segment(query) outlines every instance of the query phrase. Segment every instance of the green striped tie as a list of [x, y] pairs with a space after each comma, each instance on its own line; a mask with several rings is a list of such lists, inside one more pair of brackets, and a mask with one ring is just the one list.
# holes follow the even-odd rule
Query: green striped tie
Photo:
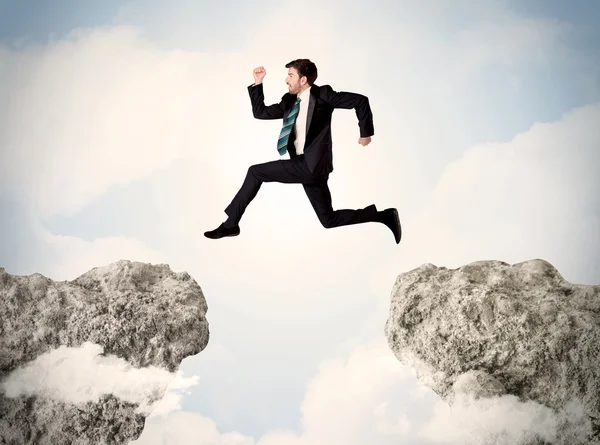
[[288, 140], [298, 114], [299, 108], [300, 98], [298, 98], [295, 104], [283, 125], [278, 141], [277, 149], [278, 149], [280, 155], [284, 155], [286, 153]]

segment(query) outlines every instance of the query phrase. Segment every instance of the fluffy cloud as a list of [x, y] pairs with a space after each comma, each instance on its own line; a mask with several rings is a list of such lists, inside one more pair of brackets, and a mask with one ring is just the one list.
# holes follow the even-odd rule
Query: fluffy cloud
[[165, 420], [157, 417], [150, 417], [146, 419], [144, 431], [138, 439], [129, 444], [142, 445], [177, 444], [180, 445], [196, 444], [227, 445], [255, 445], [256, 443], [253, 439], [236, 432], [226, 433], [221, 433], [218, 429], [214, 421], [200, 414], [182, 411], [178, 411], [169, 415]]
[[441, 401], [436, 403], [434, 416], [423, 428], [422, 437], [435, 443], [446, 444], [450, 442], [468, 445], [478, 445], [482, 443], [492, 443], [496, 445], [508, 445], [530, 443], [536, 439], [542, 439], [548, 443], [556, 443], [558, 428], [562, 428], [561, 435], [575, 443], [584, 443], [593, 433], [590, 420], [581, 401], [574, 400], [565, 406], [560, 416], [547, 407], [530, 400], [522, 403], [517, 397], [510, 395], [481, 399], [477, 399], [460, 393], [451, 407]]
[[[451, 406], [441, 400], [431, 391], [416, 383], [413, 370], [400, 364], [390, 351], [384, 338], [353, 349], [347, 356], [340, 356], [323, 362], [315, 376], [309, 381], [301, 408], [302, 415], [300, 431], [272, 429], [256, 439], [235, 431], [221, 432], [213, 420], [200, 414], [175, 409], [164, 413], [152, 414], [146, 422], [146, 427], [136, 444], [149, 445], [164, 443], [185, 445], [200, 442], [220, 445], [324, 445], [332, 443], [359, 445], [373, 441], [383, 444], [411, 443], [417, 445], [474, 445], [490, 441], [500, 445], [508, 445], [539, 437], [552, 443], [556, 440], [557, 416], [551, 410], [532, 401], [522, 402], [512, 395], [476, 400], [467, 395], [458, 394]], [[569, 432], [575, 440], [580, 440], [590, 434], [590, 423], [577, 403], [565, 407], [565, 412], [570, 418]]]
[[[75, 30], [65, 39], [40, 47], [28, 47], [19, 52], [0, 47], [0, 96], [7, 99], [0, 107], [0, 145], [2, 149], [2, 161], [0, 165], [0, 191], [28, 201], [42, 218], [74, 212], [115, 185], [142, 178], [181, 157], [194, 156], [203, 160], [208, 168], [215, 153], [207, 149], [218, 135], [216, 131], [206, 131], [204, 125], [213, 113], [224, 113], [229, 108], [227, 92], [220, 94], [221, 101], [216, 101], [212, 84], [216, 78], [226, 81], [228, 75], [221, 72], [224, 66], [241, 61], [233, 57], [224, 62], [222, 56], [162, 50], [140, 37], [139, 31], [129, 28]], [[220, 66], [219, 72], [207, 67]]]
[[[153, 366], [138, 369], [131, 366], [124, 360], [112, 355], [103, 356], [103, 347], [87, 342], [78, 348], [69, 348], [62, 346], [38, 357], [33, 361], [13, 371], [3, 380], [1, 388], [7, 397], [11, 397], [39, 395], [75, 404], [80, 404], [90, 401], [98, 401], [102, 394], [108, 393], [128, 402], [140, 404], [138, 410], [148, 413], [155, 408], [154, 404], [158, 395], [166, 390], [168, 385], [177, 377], [172, 390], [184, 389], [197, 384], [197, 377], [185, 378], [179, 373], [177, 375]], [[159, 413], [179, 408], [176, 398], [177, 394], [169, 393], [156, 409]]]
[[411, 406], [403, 393], [412, 376], [412, 370], [402, 367], [390, 352], [386, 343], [382, 340], [376, 343], [358, 348], [345, 360], [341, 358], [326, 361], [320, 368], [318, 374], [307, 387], [307, 393], [302, 405], [304, 434], [308, 443], [335, 443], [364, 444], [376, 437], [379, 443], [398, 443], [398, 440], [411, 438], [416, 414], [420, 408], [416, 402], [413, 413], [405, 409]]
[[[126, 236], [109, 236], [93, 238], [69, 235], [56, 235], [42, 225], [36, 217], [35, 211], [29, 205], [0, 200], [0, 233], [3, 238], [0, 242], [0, 266], [5, 268], [8, 273], [21, 275], [40, 273], [54, 280], [71, 280], [94, 267], [111, 263], [123, 259], [153, 263], [164, 263], [162, 254], [155, 249], [150, 247], [138, 238]], [[101, 214], [102, 220], [111, 219], [110, 215]]]
[[600, 146], [600, 136], [596, 130], [600, 122], [600, 105], [595, 104], [571, 111], [555, 122], [536, 124], [509, 142], [482, 144], [467, 150], [461, 158], [447, 166], [431, 197], [420, 213], [405, 220], [406, 238], [404, 244], [404, 258], [390, 262], [377, 276], [376, 281], [386, 275], [389, 281], [392, 275], [428, 262], [449, 267], [458, 267], [468, 262], [483, 259], [497, 259], [513, 263], [541, 257], [555, 265], [566, 279], [574, 282], [596, 284], [598, 280], [597, 270], [600, 263], [600, 239], [597, 228], [600, 224], [597, 202], [600, 186], [596, 178], [596, 165], [600, 165], [600, 155], [596, 147]]
[[47, 261], [36, 271], [54, 280], [73, 279], [95, 267], [108, 264], [123, 259], [157, 264], [163, 262], [158, 252], [148, 248], [141, 242], [123, 237], [109, 237], [90, 241], [86, 241], [76, 237], [52, 235], [46, 232], [44, 239], [47, 249], [44, 253]]
[[[185, 378], [180, 371], [175, 375], [155, 368], [133, 369], [122, 360], [112, 356], [102, 357], [102, 347], [86, 343], [80, 348], [59, 348], [12, 372], [2, 383], [2, 389], [9, 398], [24, 395], [47, 395], [75, 404], [97, 399], [102, 393], [109, 393], [128, 401], [141, 403], [143, 412], [152, 411], [142, 435], [136, 443], [147, 445], [162, 443], [192, 444], [200, 441], [223, 445], [270, 445], [276, 443], [287, 445], [319, 445], [334, 442], [360, 445], [376, 437], [378, 442], [391, 445], [407, 439], [419, 444], [438, 443], [450, 444], [474, 443], [475, 437], [493, 436], [504, 443], [513, 443], [533, 431], [552, 441], [555, 418], [548, 410], [532, 402], [522, 403], [509, 396], [483, 402], [460, 400], [451, 408], [442, 402], [437, 402], [434, 413], [426, 408], [437, 397], [423, 388], [410, 388], [413, 372], [399, 364], [382, 339], [365, 346], [357, 348], [346, 358], [339, 357], [325, 361], [308, 386], [302, 406], [302, 432], [284, 431], [270, 431], [257, 441], [237, 432], [220, 433], [215, 422], [203, 415], [181, 411], [181, 391], [199, 383], [196, 376]], [[151, 404], [157, 393], [167, 390], [165, 398]]]
[[384, 340], [380, 339], [365, 346], [358, 347], [346, 357], [339, 357], [323, 362], [314, 378], [309, 382], [301, 409], [302, 414], [301, 432], [286, 430], [272, 430], [257, 439], [234, 432], [219, 433], [214, 422], [204, 416], [180, 411], [171, 412], [168, 416], [154, 417], [148, 420], [146, 428], [137, 442], [141, 445], [149, 445], [167, 442], [184, 445], [196, 443], [201, 437], [220, 445], [234, 443], [254, 445], [322, 445], [330, 443], [340, 443], [361, 445], [377, 438], [378, 443], [391, 445], [403, 441], [426, 444], [431, 443], [421, 431], [430, 414], [428, 407], [437, 397], [429, 391], [414, 387], [414, 376], [412, 370], [401, 365], [390, 351]]

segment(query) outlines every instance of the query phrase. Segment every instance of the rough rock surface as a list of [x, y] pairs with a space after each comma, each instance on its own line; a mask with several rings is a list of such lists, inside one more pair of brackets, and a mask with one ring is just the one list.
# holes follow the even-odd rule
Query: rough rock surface
[[[209, 333], [206, 317], [207, 305], [200, 287], [186, 272], [175, 273], [166, 265], [153, 265], [122, 260], [104, 267], [95, 268], [72, 281], [56, 282], [41, 275], [13, 276], [0, 267], [0, 382], [35, 359], [60, 347], [76, 347], [87, 344], [101, 345], [105, 355], [114, 355], [135, 368], [155, 367], [163, 372], [175, 373], [183, 359], [201, 352], [208, 345]], [[66, 403], [58, 398], [35, 395], [9, 397], [6, 392], [0, 391], [0, 444], [124, 444], [139, 437], [143, 429], [145, 419], [150, 413], [137, 410], [139, 404], [121, 400], [111, 394], [104, 394], [97, 400], [79, 404]], [[154, 392], [148, 402], [161, 399], [165, 391]]]
[[[457, 399], [484, 403], [517, 400], [522, 404], [541, 406], [553, 414], [552, 426], [537, 434], [522, 432], [519, 444], [600, 444], [600, 286], [580, 285], [567, 282], [551, 264], [542, 260], [533, 260], [511, 265], [498, 261], [478, 261], [453, 270], [428, 264], [398, 276], [392, 293], [390, 310], [385, 329], [390, 347], [399, 360], [415, 369], [419, 380], [452, 406]], [[479, 436], [480, 443], [500, 443], [497, 432]]]

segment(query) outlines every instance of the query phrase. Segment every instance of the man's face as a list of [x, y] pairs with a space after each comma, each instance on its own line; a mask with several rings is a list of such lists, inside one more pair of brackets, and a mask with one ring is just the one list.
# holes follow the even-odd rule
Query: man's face
[[296, 69], [291, 66], [288, 70], [288, 75], [286, 79], [286, 84], [288, 85], [290, 94], [299, 94], [302, 86], [307, 82], [305, 77], [302, 78], [303, 82], [301, 80]]

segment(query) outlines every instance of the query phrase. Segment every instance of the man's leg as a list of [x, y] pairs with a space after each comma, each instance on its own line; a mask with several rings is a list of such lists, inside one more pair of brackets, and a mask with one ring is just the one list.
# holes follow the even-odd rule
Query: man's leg
[[370, 205], [363, 209], [351, 209], [333, 210], [331, 196], [327, 182], [328, 178], [324, 177], [314, 182], [302, 184], [306, 193], [322, 225], [326, 228], [332, 228], [341, 226], [371, 222], [378, 222], [387, 226], [392, 232], [397, 244], [401, 241], [401, 228], [398, 216], [397, 210], [392, 208], [377, 212], [376, 205]]
[[323, 177], [314, 182], [302, 184], [306, 193], [322, 225], [326, 228], [331, 228], [348, 225], [370, 222], [375, 222], [377, 219], [377, 210], [375, 205], [370, 205], [363, 209], [349, 209], [333, 210], [331, 196], [327, 181], [328, 177]]
[[312, 175], [308, 169], [302, 158], [297, 157], [289, 160], [279, 160], [253, 165], [249, 168], [245, 179], [241, 187], [224, 212], [228, 215], [228, 219], [213, 231], [205, 232], [205, 236], [209, 238], [215, 239], [227, 236], [237, 236], [240, 232], [238, 225], [247, 207], [256, 196], [263, 182], [298, 183], [309, 181]]
[[229, 217], [225, 224], [227, 226], [233, 226], [238, 225], [247, 207], [256, 196], [263, 182], [296, 183], [301, 183], [308, 180], [311, 175], [305, 164], [296, 158], [296, 159], [274, 161], [253, 165], [249, 168], [245, 179], [241, 187], [225, 211]]

